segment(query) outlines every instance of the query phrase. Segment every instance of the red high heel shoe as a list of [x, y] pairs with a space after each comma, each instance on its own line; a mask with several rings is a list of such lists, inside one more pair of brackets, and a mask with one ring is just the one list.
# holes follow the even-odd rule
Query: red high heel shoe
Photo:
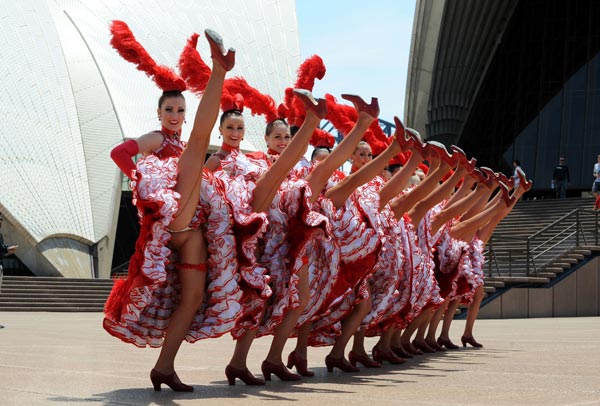
[[409, 359], [414, 357], [413, 356], [413, 355], [404, 350], [405, 349], [401, 346], [399, 347], [393, 347], [391, 348], [395, 355], [401, 358]]
[[363, 112], [367, 113], [369, 115], [374, 119], [378, 117], [380, 110], [378, 103], [378, 99], [374, 97], [371, 98], [371, 103], [367, 104], [359, 95], [342, 94], [341, 97], [346, 100], [350, 101], [354, 106], [358, 113]]
[[495, 173], [491, 168], [482, 166], [481, 168], [480, 166], [480, 171], [486, 175], [488, 179], [495, 179]]
[[413, 343], [413, 346], [420, 350], [424, 353], [435, 353], [436, 351], [430, 347], [424, 342], [426, 341], [421, 341], [413, 340], [412, 345]]
[[518, 172], [518, 176], [520, 181], [520, 185], [524, 185], [523, 186], [525, 189], [525, 191], [529, 191], [531, 189], [533, 182], [532, 180], [527, 180], [524, 175], [520, 172]]
[[349, 362], [352, 366], [356, 367], [357, 362], [361, 364], [367, 368], [380, 368], [382, 364], [369, 358], [367, 354], [359, 354], [351, 351], [348, 355]]
[[460, 148], [454, 145], [451, 145], [451, 150], [453, 151], [453, 155], [457, 160], [457, 164], [461, 166], [466, 170], [469, 175], [474, 171], [476, 166], [476, 162], [477, 162], [475, 158], [471, 158], [471, 160], [468, 160], [466, 155], [464, 151]]
[[326, 117], [327, 111], [327, 105], [325, 99], [315, 99], [311, 92], [305, 89], [294, 89], [293, 92], [303, 103], [308, 111], [309, 110], [315, 113], [318, 118], [323, 119]]
[[510, 196], [508, 188], [505, 184], [501, 183], [500, 182], [501, 196], [505, 203], [507, 207], [512, 205], [516, 199], [514, 196]]
[[414, 139], [412, 137], [406, 138], [406, 130], [403, 124], [398, 117], [394, 116], [394, 122], [396, 127], [395, 131], [394, 136], [400, 147], [404, 151], [411, 149], [414, 143]]
[[425, 343], [431, 348], [436, 351], [441, 351], [439, 352], [446, 351], [446, 348], [445, 348], [437, 343], [436, 341], [432, 341], [427, 339], [425, 339]]
[[450, 167], [454, 168], [457, 164], [454, 157], [449, 153], [444, 145], [436, 141], [426, 141], [431, 146], [433, 150], [440, 158], [443, 162], [447, 163]]
[[476, 348], [480, 348], [484, 346], [483, 345], [477, 342], [474, 338], [475, 337], [468, 337], [462, 336], [461, 338], [461, 342], [463, 346], [463, 347], [467, 347], [467, 344], [469, 344], [474, 347]]
[[413, 355], [421, 355], [424, 353], [409, 342], [407, 343], [402, 343], [402, 347], [409, 353]]
[[271, 373], [278, 377], [282, 381], [297, 381], [301, 379], [300, 375], [291, 372], [287, 369], [283, 363], [279, 364], [274, 364], [270, 362], [265, 360], [261, 365], [261, 369], [266, 381], [271, 381]]
[[471, 174], [472, 178], [480, 184], [484, 184], [486, 182], [487, 178], [479, 168], [474, 168], [473, 172], [471, 172]]
[[155, 391], [161, 391], [161, 384], [165, 384], [170, 387], [173, 391], [180, 392], [193, 392], [194, 388], [181, 382], [176, 373], [174, 372], [168, 375], [162, 373], [154, 369], [152, 369], [150, 374], [150, 378], [153, 385]]
[[260, 386], [265, 385], [265, 380], [255, 377], [247, 368], [241, 369], [235, 368], [229, 365], [225, 368], [225, 374], [227, 378], [229, 385], [235, 385], [236, 378], [239, 379], [249, 386]]
[[297, 371], [301, 376], [310, 377], [314, 376], [314, 371], [308, 370], [307, 365], [307, 360], [302, 358], [293, 350], [288, 357], [287, 368], [290, 369], [295, 366]]
[[235, 54], [236, 52], [234, 48], [230, 48], [225, 54], [225, 49], [223, 45], [223, 41], [221, 36], [215, 31], [210, 29], [205, 29], [205, 36], [209, 43], [211, 51], [211, 57], [221, 65], [226, 71], [230, 71], [234, 67], [235, 63]]
[[402, 358], [398, 357], [391, 351], [384, 351], [380, 350], [376, 347], [373, 347], [372, 352], [373, 357], [375, 361], [381, 364], [384, 360], [389, 362], [391, 364], [401, 364], [407, 361]]
[[438, 337], [437, 342], [438, 345], [446, 347], [448, 350], [452, 350], [460, 348], [457, 345], [453, 344], [451, 340], [447, 338]]
[[344, 372], [358, 372], [361, 370], [356, 367], [351, 365], [348, 361], [346, 361], [344, 357], [339, 358], [335, 358], [330, 355], [326, 355], [325, 362], [328, 372], [333, 372], [333, 368], [337, 368]]

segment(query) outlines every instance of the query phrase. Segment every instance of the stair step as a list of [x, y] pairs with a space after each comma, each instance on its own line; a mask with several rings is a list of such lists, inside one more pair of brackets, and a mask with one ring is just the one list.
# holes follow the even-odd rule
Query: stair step
[[564, 269], [567, 269], [571, 267], [572, 265], [571, 263], [567, 262], [554, 262], [550, 264], [552, 265], [550, 266], [555, 267], [560, 267]]
[[47, 292], [41, 293], [34, 293], [12, 292], [3, 290], [0, 296], [0, 300], [5, 297], [9, 297], [42, 298], [46, 297], [59, 298], [76, 298], [78, 297], [85, 298], [105, 299], [109, 296], [109, 292], [98, 294], [92, 294], [70, 293]]
[[7, 308], [0, 306], [0, 311], [21, 312], [38, 312], [42, 311], [53, 312], [103, 312], [103, 307], [83, 306], [59, 307], [49, 307], [45, 308], [31, 307], [24, 305], [22, 306], [18, 306]]
[[28, 302], [16, 301], [12, 301], [8, 302], [0, 302], [1, 308], [24, 307], [24, 306], [34, 308], [51, 308], [74, 307], [103, 307], [104, 303], [98, 303], [85, 301], [81, 301], [68, 303], [63, 302], [35, 301]]
[[551, 279], [556, 278], [556, 273], [550, 272], [541, 272], [541, 271], [537, 273], [537, 276], [540, 277], [547, 278]]
[[494, 281], [501, 281], [505, 283], [505, 284], [526, 283], [545, 284], [550, 282], [548, 278], [544, 277], [538, 277], [516, 276], [503, 276], [497, 277], [489, 278]]
[[484, 286], [484, 292], [489, 293], [494, 293], [496, 292], [496, 288], [491, 286]]
[[578, 259], [570, 257], [566, 257], [561, 259], [562, 262], [566, 262], [572, 264], [576, 264], [580, 261]]
[[501, 281], [497, 281], [491, 280], [490, 279], [486, 277], [484, 280], [485, 287], [486, 286], [488, 286], [497, 288], [501, 288], [505, 287], [505, 283]]
[[583, 249], [574, 249], [571, 253], [583, 255], [584, 256], [588, 256], [592, 255], [592, 251], [591, 250]]
[[3, 305], [13, 303], [30, 303], [35, 306], [37, 303], [59, 305], [71, 303], [103, 304], [106, 302], [106, 298], [98, 298], [76, 297], [71, 298], [55, 297], [47, 297], [43, 298], [31, 297], [4, 297], [4, 295], [0, 295], [0, 305]]
[[546, 267], [542, 269], [541, 272], [551, 272], [557, 274], [562, 273], [564, 272], [564, 268], [560, 267]]
[[101, 284], [103, 283], [110, 284], [114, 283], [112, 279], [100, 279], [72, 278], [56, 277], [20, 276], [16, 276], [8, 275], [3, 277], [5, 281], [19, 281], [24, 282], [33, 281], [56, 282], [82, 283], [87, 284]]

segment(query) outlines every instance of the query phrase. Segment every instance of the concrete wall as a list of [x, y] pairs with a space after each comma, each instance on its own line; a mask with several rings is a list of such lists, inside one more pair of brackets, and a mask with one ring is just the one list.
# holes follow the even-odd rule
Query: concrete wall
[[572, 317], [577, 316], [600, 316], [600, 257], [595, 257], [576, 271], [552, 287], [546, 288], [513, 288], [480, 309], [479, 318], [485, 319], [508, 318]]

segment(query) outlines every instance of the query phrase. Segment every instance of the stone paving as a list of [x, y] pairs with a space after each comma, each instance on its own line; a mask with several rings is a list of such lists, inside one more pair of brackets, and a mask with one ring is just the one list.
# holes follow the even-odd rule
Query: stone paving
[[[38, 313], [0, 312], [0, 323], [6, 327], [0, 330], [0, 405], [166, 405], [253, 405], [278, 404], [327, 405], [331, 404], [362, 405], [600, 405], [600, 318], [563, 318], [496, 320], [478, 320], [475, 337], [486, 346], [481, 349], [469, 348], [417, 357], [400, 366], [387, 365], [379, 369], [363, 369], [357, 374], [327, 373], [323, 363], [328, 348], [309, 349], [309, 366], [317, 372], [315, 377], [292, 383], [275, 380], [262, 387], [228, 386], [223, 371], [233, 349], [233, 340], [229, 337], [182, 345], [177, 362], [177, 370], [183, 381], [195, 385], [194, 393], [176, 393], [167, 388], [158, 393], [152, 390], [148, 375], [159, 351], [154, 349], [139, 349], [114, 339], [101, 328], [102, 315], [98, 313]], [[250, 355], [249, 368], [260, 375], [260, 364], [268, 349], [270, 338], [266, 337], [255, 341]], [[458, 344], [465, 321], [458, 320], [453, 323], [452, 338]], [[371, 348], [376, 339], [369, 338], [366, 347]], [[294, 346], [291, 339], [285, 353]]]

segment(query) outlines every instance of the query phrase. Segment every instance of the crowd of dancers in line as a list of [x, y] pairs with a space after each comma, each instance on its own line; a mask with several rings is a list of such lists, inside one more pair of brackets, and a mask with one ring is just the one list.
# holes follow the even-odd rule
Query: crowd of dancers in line
[[[280, 106], [239, 77], [225, 78], [236, 62], [234, 49], [225, 50], [221, 37], [212, 30], [204, 31], [211, 49], [212, 67], [205, 64], [196, 49], [198, 34], [191, 36], [179, 59], [179, 73], [156, 63], [137, 41], [125, 22], [115, 21], [111, 24], [112, 44], [122, 56], [150, 76], [163, 91], [157, 111], [162, 128], [115, 147], [110, 156], [130, 179], [141, 227], [126, 279], [117, 279], [105, 307], [104, 329], [117, 338], [140, 347], [162, 347], [150, 377], [155, 391], [164, 383], [176, 391], [193, 391], [176, 375], [174, 361], [182, 341], [194, 342], [229, 334], [235, 339], [235, 349], [224, 372], [231, 386], [239, 379], [249, 385], [263, 385], [274, 375], [287, 382], [315, 375], [308, 367], [308, 346], [331, 346], [331, 350], [324, 361], [328, 371], [357, 372], [360, 366], [377, 369], [384, 362], [399, 364], [416, 355], [458, 348], [449, 338], [450, 324], [460, 303], [470, 304], [461, 345], [481, 346], [472, 335], [483, 293], [483, 247], [497, 225], [532, 183], [523, 178], [519, 182], [481, 166], [455, 146], [450, 154], [442, 144], [426, 142], [395, 118], [395, 134], [386, 138], [378, 124], [379, 108], [377, 98], [368, 103], [356, 95], [341, 95], [353, 105], [340, 104], [332, 95], [316, 100], [311, 93], [315, 80], [326, 74], [322, 59], [314, 55], [300, 66], [295, 87], [287, 89]], [[244, 108], [265, 117], [267, 151], [244, 154], [239, 149], [245, 133]], [[247, 367], [247, 356], [255, 338], [271, 334], [272, 343], [261, 367], [264, 379], [255, 376]], [[182, 142], [179, 137], [186, 114], [185, 89], [201, 96], [188, 142]], [[219, 126], [223, 146], [205, 162], [211, 132], [222, 108]], [[317, 127], [323, 118], [329, 120], [345, 137], [335, 148], [333, 137]], [[293, 337], [297, 344], [284, 365], [284, 346]], [[370, 357], [364, 346], [364, 338], [378, 336]], [[310, 143], [314, 146], [313, 163], [303, 158]], [[338, 171], [348, 159], [353, 164], [349, 175]], [[346, 357], [346, 348], [352, 338], [352, 348]], [[132, 157], [142, 154], [136, 165]]]

